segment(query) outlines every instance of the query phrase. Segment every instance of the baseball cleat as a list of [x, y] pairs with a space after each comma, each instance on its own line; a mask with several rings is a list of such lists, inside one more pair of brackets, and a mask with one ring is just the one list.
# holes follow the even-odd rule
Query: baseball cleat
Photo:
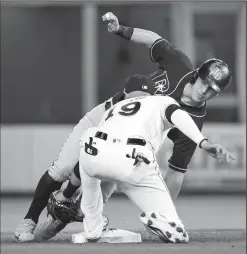
[[140, 215], [140, 219], [150, 233], [157, 235], [163, 242], [170, 243], [186, 243], [189, 241], [189, 237], [187, 232], [186, 231], [183, 227], [183, 226], [177, 223], [172, 221], [168, 221], [165, 217], [158, 213], [146, 213], [142, 212]]
[[23, 219], [18, 226], [15, 232], [15, 238], [20, 242], [27, 242], [34, 241], [35, 239], [35, 235], [33, 233], [36, 227], [36, 223], [31, 219]]
[[57, 219], [58, 220], [54, 220], [51, 215], [48, 215], [47, 220], [39, 227], [38, 232], [35, 236], [36, 236], [36, 240], [41, 241], [47, 241], [55, 236], [62, 230], [66, 227], [67, 223], [65, 223]]

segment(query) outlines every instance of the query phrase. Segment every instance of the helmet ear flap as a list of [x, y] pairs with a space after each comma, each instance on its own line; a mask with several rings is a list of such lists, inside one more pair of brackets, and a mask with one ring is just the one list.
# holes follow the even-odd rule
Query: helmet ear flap
[[196, 81], [198, 77], [198, 71], [196, 70], [194, 71], [193, 71], [190, 81], [191, 84], [194, 84]]

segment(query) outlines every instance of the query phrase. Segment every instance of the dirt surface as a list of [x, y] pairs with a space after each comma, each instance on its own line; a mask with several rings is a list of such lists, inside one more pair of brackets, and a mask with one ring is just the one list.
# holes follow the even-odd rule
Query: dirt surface
[[[105, 244], [89, 243], [81, 245], [71, 243], [71, 235], [83, 230], [81, 223], [73, 223], [68, 226], [59, 234], [48, 242], [44, 243], [17, 243], [13, 236], [15, 228], [24, 215], [26, 210], [30, 203], [30, 198], [20, 199], [1, 199], [1, 253], [22, 254], [29, 254], [58, 253], [62, 254], [75, 253], [106, 253], [110, 254], [121, 253], [135, 254], [144, 253], [152, 253], [173, 254], [177, 253], [190, 254], [219, 254], [224, 253], [239, 254], [246, 253], [245, 204], [245, 197], [231, 196], [198, 196], [196, 197], [181, 197], [177, 204], [177, 210], [190, 235], [190, 242], [187, 244], [167, 244], [163, 243], [156, 237], [149, 234], [138, 219], [139, 211], [131, 202], [124, 197], [113, 197], [109, 202], [105, 208], [105, 213], [110, 219], [110, 226], [141, 233], [143, 242], [136, 244]], [[45, 219], [45, 211], [40, 218], [41, 221]]]

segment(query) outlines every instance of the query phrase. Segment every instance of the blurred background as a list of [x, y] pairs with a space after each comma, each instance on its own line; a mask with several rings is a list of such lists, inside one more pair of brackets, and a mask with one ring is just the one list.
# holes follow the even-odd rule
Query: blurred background
[[[190, 164], [181, 193], [245, 193], [246, 187], [246, 2], [240, 2], [207, 1], [189, 2], [162, 2], [152, 3], [123, 1], [93, 2], [74, 1], [70, 2], [41, 1], [27, 2], [1, 3], [1, 193], [24, 194], [33, 193], [39, 179], [57, 156], [65, 140], [73, 128], [86, 112], [110, 97], [121, 89], [126, 78], [135, 73], [149, 74], [155, 71], [157, 65], [151, 62], [148, 49], [143, 46], [134, 44], [107, 32], [107, 26], [101, 22], [102, 15], [109, 11], [113, 12], [123, 24], [153, 31], [167, 39], [187, 54], [195, 66], [212, 57], [220, 58], [228, 64], [233, 74], [233, 84], [218, 97], [208, 102], [208, 107], [203, 133], [213, 141], [220, 143], [232, 151], [236, 159], [231, 165], [220, 164], [202, 152], [197, 151]], [[167, 154], [161, 156], [165, 169], [171, 153], [171, 144], [168, 139], [164, 145], [167, 146]]]

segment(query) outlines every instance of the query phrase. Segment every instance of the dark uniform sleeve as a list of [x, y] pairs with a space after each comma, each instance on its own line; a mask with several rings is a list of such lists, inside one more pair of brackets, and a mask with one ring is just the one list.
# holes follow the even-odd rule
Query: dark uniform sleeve
[[[179, 130], [176, 128], [172, 128], [168, 133], [168, 138], [172, 140], [174, 144], [173, 148], [173, 152], [168, 162], [169, 162], [169, 167], [174, 170], [183, 173], [185, 173], [187, 169], [191, 159], [195, 151], [197, 146], [196, 143], [195, 143]], [[203, 122], [203, 117], [194, 117], [191, 115], [192, 119], [193, 119], [200, 130], [202, 130]]]
[[163, 38], [159, 38], [161, 39], [156, 40], [152, 46], [150, 50], [150, 56], [152, 61], [154, 62], [158, 62], [160, 65], [160, 67], [166, 68], [168, 64], [174, 63], [179, 60], [179, 62], [185, 66], [189, 69], [193, 69], [193, 66], [189, 58], [180, 50], [175, 47], [169, 42], [165, 39]]

